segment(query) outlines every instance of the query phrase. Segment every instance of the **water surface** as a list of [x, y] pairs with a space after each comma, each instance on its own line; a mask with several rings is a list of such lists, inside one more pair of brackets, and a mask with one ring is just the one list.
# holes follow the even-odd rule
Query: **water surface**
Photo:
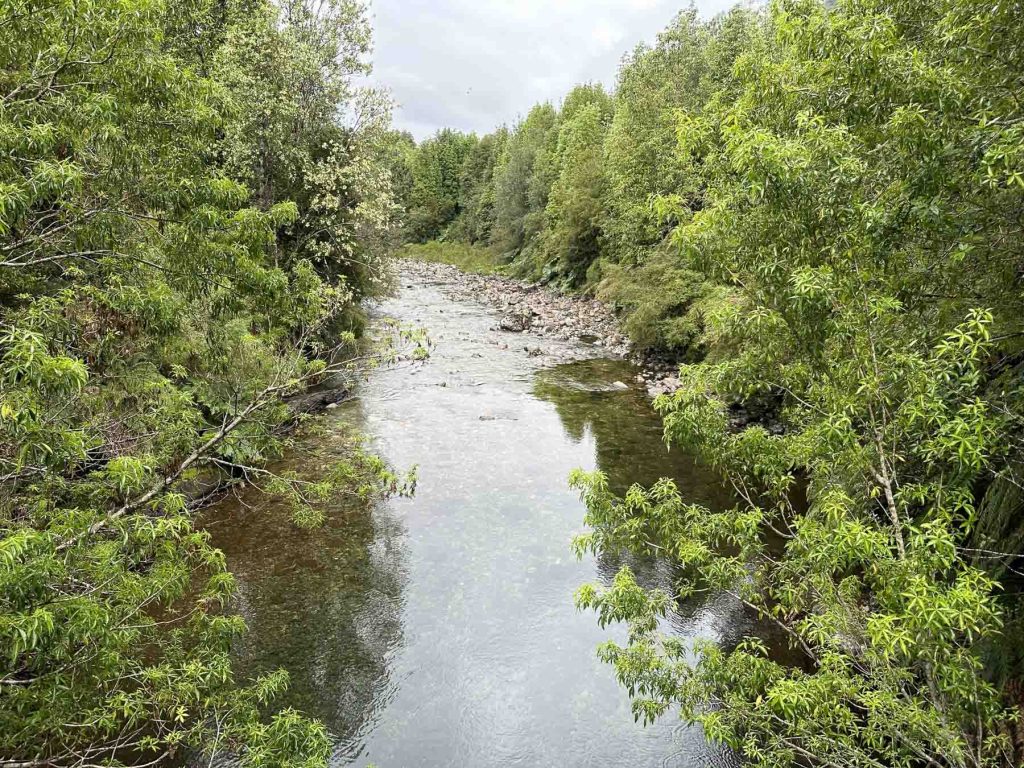
[[[353, 400], [327, 415], [327, 433], [299, 445], [285, 465], [302, 469], [342, 453], [345, 433], [355, 427], [369, 436], [376, 450], [397, 468], [419, 465], [419, 484], [414, 499], [391, 499], [368, 508], [340, 499], [323, 530], [303, 532], [253, 493], [212, 510], [210, 530], [240, 583], [236, 607], [251, 628], [236, 650], [238, 672], [245, 677], [284, 666], [293, 683], [280, 703], [301, 708], [325, 721], [335, 738], [334, 764], [396, 768], [419, 766], [552, 766], [732, 766], [735, 758], [705, 743], [699, 729], [682, 727], [674, 716], [646, 729], [634, 722], [626, 694], [594, 653], [600, 641], [624, 637], [621, 628], [599, 629], [593, 615], [576, 613], [572, 593], [582, 582], [610, 580], [622, 563], [573, 558], [569, 542], [582, 529], [583, 507], [565, 481], [573, 467], [602, 468], [616, 487], [672, 475], [691, 500], [715, 506], [729, 502], [716, 479], [686, 457], [665, 449], [659, 423], [627, 362], [597, 358], [598, 349], [495, 331], [497, 316], [486, 306], [450, 297], [445, 284], [407, 284], [379, 312], [428, 329], [436, 347], [428, 363], [374, 371]], [[685, 605], [667, 629], [685, 637], [711, 637], [728, 643], [752, 631], [751, 617], [726, 598]], [[669, 586], [671, 574], [663, 563], [633, 563], [644, 582]]]

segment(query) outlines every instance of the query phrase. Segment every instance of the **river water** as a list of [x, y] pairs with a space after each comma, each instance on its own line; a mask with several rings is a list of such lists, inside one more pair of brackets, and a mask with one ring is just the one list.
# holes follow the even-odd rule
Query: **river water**
[[[239, 583], [236, 605], [250, 628], [235, 651], [241, 678], [283, 667], [291, 674], [291, 687], [279, 702], [323, 719], [335, 738], [333, 764], [393, 768], [420, 766], [567, 768], [574, 766], [732, 766], [736, 760], [671, 715], [647, 729], [634, 722], [626, 693], [594, 655], [599, 642], [625, 636], [621, 628], [599, 629], [594, 615], [575, 611], [572, 593], [582, 582], [609, 582], [622, 563], [573, 557], [569, 542], [582, 528], [583, 506], [565, 482], [573, 467], [602, 468], [616, 488], [672, 475], [691, 500], [713, 506], [729, 503], [718, 482], [685, 456], [665, 449], [660, 424], [628, 363], [601, 358], [599, 348], [500, 332], [493, 309], [453, 295], [449, 284], [413, 282], [407, 275], [397, 296], [383, 303], [378, 313], [428, 329], [436, 348], [428, 362], [374, 370], [352, 400], [326, 415], [326, 433], [299, 443], [284, 467], [301, 470], [343, 454], [351, 429], [367, 434], [375, 450], [398, 469], [419, 465], [416, 496], [360, 506], [339, 500], [322, 530], [300, 531], [266, 499], [248, 492], [209, 511], [209, 528]], [[666, 624], [666, 630], [688, 638], [709, 637], [729, 644], [754, 629], [753, 619], [733, 602], [722, 597], [684, 605]], [[644, 583], [670, 587], [671, 573], [663, 563], [631, 563]], [[532, 357], [523, 347], [546, 352]]]

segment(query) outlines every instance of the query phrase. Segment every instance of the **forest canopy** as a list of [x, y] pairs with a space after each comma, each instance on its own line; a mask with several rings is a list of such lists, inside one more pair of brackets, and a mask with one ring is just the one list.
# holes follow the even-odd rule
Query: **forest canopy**
[[[323, 765], [331, 745], [323, 726], [292, 711], [267, 706], [288, 681], [284, 672], [234, 684], [229, 646], [245, 625], [223, 608], [235, 585], [221, 554], [194, 523], [193, 504], [201, 490], [261, 468], [287, 446], [287, 428], [297, 417], [284, 398], [330, 376], [352, 354], [361, 323], [360, 300], [387, 289], [386, 261], [397, 240], [401, 209], [390, 171], [394, 144], [387, 97], [355, 85], [368, 70], [370, 30], [365, 7], [354, 0], [276, 3], [269, 0], [5, 0], [0, 17], [0, 482], [0, 764], [11, 767], [146, 764], [187, 754], [235, 754], [247, 765]], [[316, 503], [362, 483], [389, 491], [398, 481], [377, 461], [354, 450], [351, 460], [308, 483], [275, 478], [264, 482], [301, 525], [314, 525], [321, 516]]]

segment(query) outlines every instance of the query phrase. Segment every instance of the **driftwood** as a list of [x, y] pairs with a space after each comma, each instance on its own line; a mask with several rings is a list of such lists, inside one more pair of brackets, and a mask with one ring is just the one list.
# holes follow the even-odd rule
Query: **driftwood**
[[[180, 485], [179, 489], [188, 500], [189, 507], [194, 510], [199, 510], [221, 499], [228, 490], [244, 482], [240, 476], [227, 471], [222, 467], [205, 467]], [[289, 410], [290, 418], [282, 427], [282, 431], [291, 431], [298, 423], [301, 416], [319, 414], [350, 398], [352, 393], [348, 386], [333, 388], [321, 388], [303, 392], [287, 397], [283, 401]]]

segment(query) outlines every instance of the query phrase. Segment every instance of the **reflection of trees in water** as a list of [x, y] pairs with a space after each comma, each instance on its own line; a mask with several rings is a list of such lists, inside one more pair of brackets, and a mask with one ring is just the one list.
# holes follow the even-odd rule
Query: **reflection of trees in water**
[[[344, 500], [331, 507], [325, 527], [305, 532], [292, 526], [288, 512], [256, 493], [243, 493], [240, 498], [227, 500], [209, 513], [214, 544], [223, 550], [239, 585], [235, 609], [244, 616], [249, 629], [236, 648], [237, 671], [241, 679], [282, 667], [290, 672], [290, 688], [276, 703], [295, 707], [322, 720], [339, 741], [339, 753], [359, 747], [352, 740], [369, 728], [396, 688], [389, 674], [393, 651], [403, 643], [402, 604], [406, 576], [405, 531], [386, 503], [372, 505]], [[333, 434], [300, 443], [286, 464], [277, 468], [300, 472], [344, 451], [345, 441]], [[355, 402], [347, 410], [356, 424], [361, 420]]]
[[[676, 609], [669, 614], [663, 624], [663, 630], [680, 636], [713, 639], [723, 648], [730, 649], [746, 636], [756, 635], [765, 640], [781, 654], [785, 649], [785, 638], [770, 625], [760, 621], [756, 613], [731, 596], [720, 592], [703, 591], [686, 600], [678, 603]], [[676, 594], [676, 586], [685, 576], [683, 568], [663, 558], [642, 556], [634, 553], [625, 552], [619, 555], [612, 553], [603, 553], [597, 557], [597, 568], [600, 581], [608, 586], [621, 568], [628, 565], [633, 572], [638, 583], [646, 589], [659, 589], [671, 595]]]
[[[566, 432], [574, 441], [581, 442], [589, 430], [594, 439], [597, 467], [607, 475], [611, 490], [620, 495], [636, 482], [647, 487], [664, 476], [674, 479], [686, 501], [721, 510], [735, 503], [735, 499], [718, 475], [678, 450], [667, 450], [662, 437], [662, 424], [645, 394], [635, 388], [623, 390], [614, 386], [615, 381], [629, 381], [635, 373], [630, 365], [621, 361], [592, 360], [558, 366], [538, 373], [533, 390], [536, 396], [553, 404]], [[767, 640], [777, 655], [788, 653], [782, 632], [758, 619], [757, 614], [732, 597], [721, 593], [703, 592], [679, 605], [667, 621], [673, 631], [682, 635], [712, 637], [725, 647], [731, 647], [745, 636], [755, 634]], [[605, 584], [610, 584], [616, 573], [626, 564], [633, 570], [639, 584], [648, 589], [658, 588], [672, 595], [683, 576], [681, 567], [662, 558], [624, 554], [601, 553], [597, 559], [598, 577]]]
[[634, 483], [648, 485], [663, 477], [671, 477], [677, 482], [685, 497], [695, 502], [718, 508], [731, 503], [731, 498], [711, 471], [680, 451], [667, 448], [662, 437], [662, 424], [645, 393], [635, 388], [624, 390], [614, 387], [615, 381], [631, 381], [635, 370], [626, 362], [610, 360], [592, 360], [562, 365], [540, 372], [535, 380], [534, 395], [553, 404], [567, 434], [575, 441], [580, 442], [589, 430], [595, 442], [597, 467], [606, 473], [613, 491], [621, 493]]

